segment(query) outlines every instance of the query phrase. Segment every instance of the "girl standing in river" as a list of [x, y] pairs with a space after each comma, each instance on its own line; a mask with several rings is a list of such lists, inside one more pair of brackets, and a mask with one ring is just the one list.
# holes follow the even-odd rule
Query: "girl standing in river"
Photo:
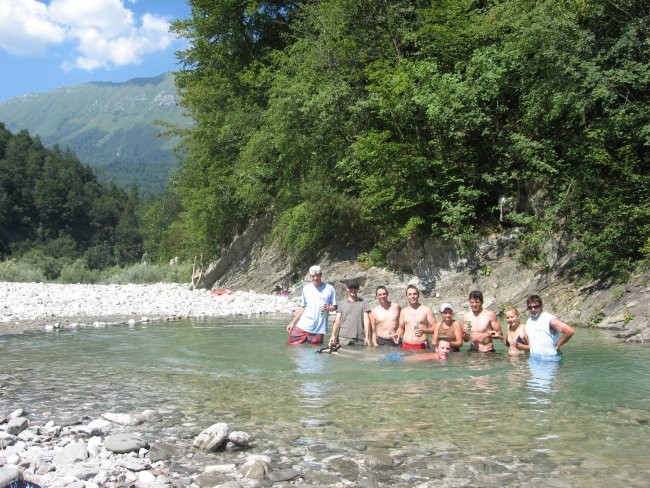
[[510, 306], [505, 309], [505, 318], [507, 325], [507, 337], [506, 344], [509, 348], [507, 354], [510, 356], [516, 356], [525, 354], [529, 350], [529, 346], [527, 342], [524, 326], [520, 321], [520, 315], [518, 311], [515, 307]]

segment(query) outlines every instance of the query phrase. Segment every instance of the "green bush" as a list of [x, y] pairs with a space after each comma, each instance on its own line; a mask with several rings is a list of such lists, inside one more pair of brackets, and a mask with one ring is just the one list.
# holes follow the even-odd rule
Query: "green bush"
[[31, 268], [40, 270], [44, 276], [46, 280], [56, 280], [59, 276], [63, 267], [67, 264], [71, 263], [70, 259], [64, 257], [56, 258], [46, 254], [42, 249], [34, 248], [22, 254], [18, 259], [18, 262], [23, 263]]
[[109, 284], [126, 284], [135, 283], [140, 284], [163, 283], [189, 283], [191, 276], [191, 265], [186, 263], [175, 265], [160, 265], [144, 263], [139, 263], [130, 267], [122, 269], [118, 268], [112, 270], [111, 274], [103, 277], [102, 282]]
[[42, 270], [30, 264], [22, 262], [20, 263], [13, 259], [10, 259], [5, 261], [0, 262], [0, 281], [13, 282], [45, 282], [46, 278]]
[[99, 280], [100, 271], [91, 270], [83, 259], [77, 259], [74, 263], [66, 265], [62, 268], [58, 281], [59, 283], [68, 284], [80, 283], [87, 284], [96, 284]]

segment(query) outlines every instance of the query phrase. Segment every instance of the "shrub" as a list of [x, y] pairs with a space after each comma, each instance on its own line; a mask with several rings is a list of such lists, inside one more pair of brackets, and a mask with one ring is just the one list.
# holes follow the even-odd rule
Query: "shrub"
[[139, 284], [160, 283], [180, 283], [189, 282], [191, 277], [191, 265], [186, 263], [174, 265], [159, 265], [144, 263], [139, 263], [130, 267], [122, 269], [121, 268], [113, 269], [110, 275], [105, 275], [101, 281], [110, 284], [124, 284], [135, 283]]
[[93, 284], [99, 282], [99, 272], [95, 270], [91, 270], [83, 259], [77, 259], [74, 263], [65, 265], [62, 269], [59, 277], [57, 281], [64, 284], [72, 284], [76, 283]]
[[46, 278], [42, 270], [27, 263], [20, 263], [12, 259], [6, 261], [0, 262], [0, 281], [13, 282], [45, 282]]

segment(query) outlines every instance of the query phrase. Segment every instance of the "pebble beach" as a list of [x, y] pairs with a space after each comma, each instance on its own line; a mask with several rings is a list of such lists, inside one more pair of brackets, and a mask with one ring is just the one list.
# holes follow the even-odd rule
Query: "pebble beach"
[[150, 321], [210, 318], [235, 315], [252, 316], [267, 314], [291, 314], [297, 307], [292, 300], [284, 296], [261, 294], [251, 291], [229, 291], [219, 294], [203, 289], [192, 290], [187, 284], [158, 284], [98, 285], [0, 282], [0, 333], [11, 333], [29, 329], [47, 329], [118, 323], [131, 324]]

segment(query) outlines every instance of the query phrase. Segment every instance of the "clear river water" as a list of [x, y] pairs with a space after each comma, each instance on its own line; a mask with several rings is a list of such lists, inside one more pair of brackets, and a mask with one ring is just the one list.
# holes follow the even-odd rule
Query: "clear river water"
[[132, 327], [87, 328], [0, 336], [0, 415], [22, 406], [35, 418], [81, 416], [94, 420], [105, 412], [137, 413], [150, 408], [162, 412], [162, 420], [147, 428], [150, 435], [189, 445], [198, 432], [218, 421], [253, 435], [258, 453], [272, 453], [278, 450], [304, 458], [307, 452], [315, 461], [341, 451], [352, 457], [383, 452], [397, 462], [387, 475], [377, 468], [376, 483], [415, 486], [433, 477], [443, 486], [484, 486], [494, 479], [494, 486], [609, 487], [645, 487], [650, 485], [650, 348], [619, 343], [611, 333], [580, 329], [566, 346], [560, 363], [534, 362], [524, 357], [508, 358], [502, 345], [494, 356], [455, 352], [447, 362], [396, 363], [394, 349], [348, 348], [335, 355], [317, 354], [312, 346], [285, 346], [287, 318], [248, 319], [235, 317], [210, 320], [153, 323]]

